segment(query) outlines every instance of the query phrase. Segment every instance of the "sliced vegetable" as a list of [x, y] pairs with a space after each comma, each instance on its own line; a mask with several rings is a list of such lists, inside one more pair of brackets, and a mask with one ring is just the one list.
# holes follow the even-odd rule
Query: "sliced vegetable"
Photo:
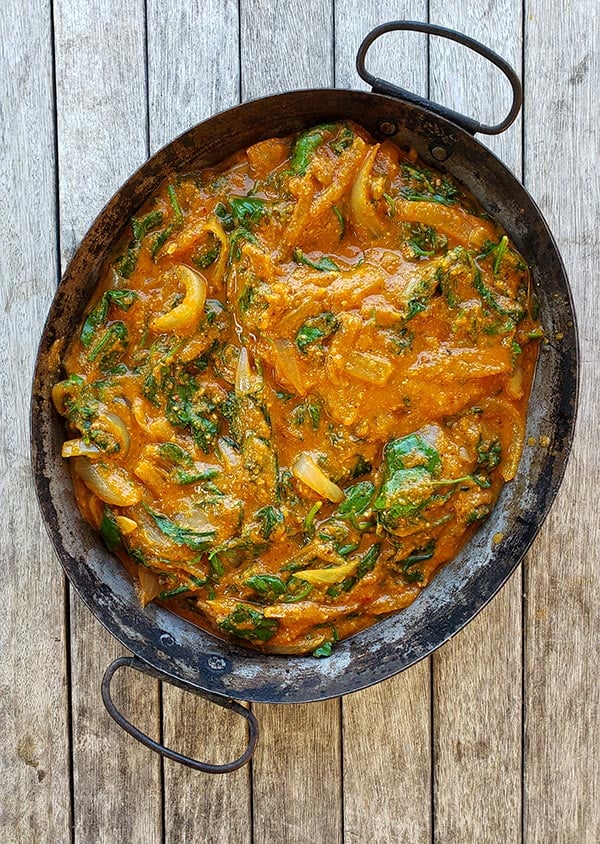
[[267, 208], [265, 201], [256, 197], [245, 196], [247, 197], [231, 197], [229, 203], [235, 223], [238, 225], [247, 227], [250, 224], [255, 224], [259, 222], [266, 213]]
[[377, 237], [382, 234], [383, 226], [374, 207], [370, 183], [372, 170], [380, 145], [376, 144], [370, 148], [366, 155], [353, 185], [350, 198], [350, 212], [352, 224], [359, 234], [366, 237]]
[[238, 362], [235, 375], [235, 389], [236, 395], [245, 395], [252, 391], [252, 376], [247, 349], [244, 345], [241, 350], [238, 358]]
[[88, 361], [94, 362], [100, 358], [100, 364], [103, 369], [114, 364], [119, 355], [123, 353], [127, 347], [128, 343], [128, 332], [124, 323], [120, 321], [112, 323], [105, 331], [99, 340], [89, 353], [87, 357]]
[[90, 312], [84, 322], [80, 335], [81, 342], [87, 349], [92, 343], [95, 335], [99, 327], [105, 323], [108, 315], [109, 309], [111, 303], [121, 310], [127, 311], [139, 296], [134, 291], [123, 289], [112, 289], [104, 292], [101, 298], [95, 306]]
[[299, 579], [304, 580], [313, 584], [326, 584], [339, 583], [356, 572], [360, 561], [358, 558], [345, 564], [322, 569], [311, 569], [294, 572], [294, 576]]
[[266, 540], [270, 540], [274, 532], [277, 532], [284, 522], [284, 516], [282, 510], [272, 505], [268, 505], [256, 511], [255, 518], [261, 525], [260, 534]]
[[215, 534], [215, 529], [211, 527], [203, 531], [199, 531], [177, 524], [164, 515], [157, 512], [146, 506], [146, 509], [156, 524], [160, 531], [178, 545], [184, 545], [195, 550], [204, 550], [210, 547]]
[[108, 507], [104, 507], [102, 519], [100, 526], [100, 533], [109, 551], [113, 552], [115, 548], [122, 544], [121, 530], [114, 515]]
[[349, 374], [358, 380], [378, 386], [382, 386], [387, 383], [393, 372], [393, 366], [390, 360], [382, 356], [366, 352], [352, 351], [348, 354], [345, 367]]
[[337, 510], [338, 514], [342, 516], [347, 516], [351, 515], [356, 516], [365, 512], [370, 505], [375, 489], [374, 484], [370, 481], [361, 481], [344, 489], [345, 498], [339, 506]]
[[449, 206], [456, 203], [459, 193], [458, 189], [448, 177], [443, 177], [425, 169], [420, 169], [410, 165], [404, 164], [402, 168], [407, 181], [401, 189], [401, 193], [404, 198], [411, 201], [427, 201]]
[[296, 459], [292, 467], [292, 471], [295, 477], [323, 497], [335, 503], [341, 502], [344, 498], [344, 492], [326, 476], [311, 456], [305, 453], [301, 453]]
[[275, 600], [287, 593], [287, 587], [280, 577], [273, 575], [264, 575], [255, 575], [250, 577], [244, 581], [244, 586], [251, 589], [267, 600]]
[[296, 140], [292, 151], [290, 165], [290, 172], [294, 175], [304, 176], [310, 164], [312, 156], [318, 147], [322, 145], [328, 132], [332, 129], [330, 124], [326, 124], [322, 126], [318, 126], [300, 133]]
[[108, 504], [119, 506], [131, 506], [139, 502], [142, 497], [142, 491], [139, 485], [135, 484], [125, 469], [96, 462], [92, 463], [85, 457], [74, 457], [72, 463], [74, 470], [89, 490], [95, 494], [101, 500]]
[[204, 276], [183, 264], [179, 264], [174, 267], [175, 273], [185, 289], [185, 295], [183, 301], [167, 313], [154, 317], [150, 322], [150, 327], [153, 332], [158, 333], [174, 331], [183, 334], [189, 334], [196, 329], [202, 317], [206, 298], [207, 284]]
[[174, 232], [182, 226], [184, 221], [183, 213], [178, 200], [174, 185], [170, 184], [167, 188], [167, 192], [173, 213], [173, 218], [170, 224], [157, 235], [152, 246], [151, 251], [152, 257], [156, 258], [161, 249]]

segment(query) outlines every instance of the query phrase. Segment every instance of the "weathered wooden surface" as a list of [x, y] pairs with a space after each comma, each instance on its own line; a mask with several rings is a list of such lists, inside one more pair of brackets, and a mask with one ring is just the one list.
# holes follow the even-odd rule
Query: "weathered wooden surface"
[[[343, 699], [344, 840], [354, 843], [370, 841], [430, 842], [432, 833], [431, 812], [422, 809], [432, 803], [431, 741], [431, 660], [427, 659], [398, 677]], [[338, 87], [367, 87], [357, 76], [354, 64], [357, 50], [365, 34], [380, 22], [400, 18], [427, 20], [427, 4], [421, 0], [404, 3], [400, 15], [397, 3], [364, 3], [358, 7], [349, 0], [336, 3], [336, 83]], [[371, 72], [425, 96], [429, 90], [426, 36], [410, 33], [393, 33], [385, 36], [368, 51], [367, 66]]]
[[[519, 569], [498, 596], [464, 631], [433, 656], [433, 740], [435, 841], [446, 844], [480, 840], [517, 844], [521, 839], [521, 737], [522, 701], [521, 676], [521, 624], [522, 578]], [[490, 67], [485, 60], [461, 46], [436, 38], [431, 41], [430, 97], [490, 123], [499, 123], [510, 107], [510, 86], [501, 73]], [[456, 0], [431, 0], [431, 21], [451, 28], [460, 14], [463, 31], [501, 53], [518, 69], [522, 60], [521, 0], [491, 0], [484, 16], [479, 7]], [[482, 138], [519, 177], [522, 169], [521, 127], [520, 119], [499, 138]]]
[[598, 220], [600, 216], [600, 176], [595, 163], [600, 153], [600, 136], [597, 111], [597, 86], [600, 75], [600, 8], [580, 0], [558, 22], [550, 4], [533, 0], [527, 10], [525, 32], [525, 92], [528, 104], [528, 118], [525, 122], [525, 184], [539, 202], [560, 246], [574, 292], [580, 331], [582, 370], [580, 405], [573, 454], [559, 498], [531, 554], [526, 573], [525, 660], [524, 834], [527, 840], [588, 843], [600, 841], [600, 688], [598, 682], [598, 652], [600, 625], [598, 590], [600, 519], [597, 498], [599, 474], [596, 460], [600, 398], [599, 375], [600, 307], [597, 292]]
[[[595, 277], [600, 188], [597, 166], [600, 141], [595, 105], [599, 66], [600, 15], [596, 4], [575, 0], [566, 16], [556, 2], [494, 0], [479, 6], [454, 0], [312, 1], [254, 0], [132, 0], [124, 16], [118, 3], [31, 0], [28, 10], [11, 0], [0, 8], [0, 197], [3, 354], [0, 358], [2, 497], [0, 537], [6, 598], [0, 628], [0, 777], [0, 839], [9, 842], [262, 842], [410, 842], [513, 842], [587, 844], [600, 840], [599, 699], [596, 668], [600, 622], [595, 585], [600, 529], [595, 499], [600, 317]], [[581, 406], [574, 455], [559, 499], [525, 566], [475, 622], [429, 660], [376, 687], [338, 701], [295, 707], [254, 706], [264, 734], [252, 766], [227, 777], [209, 777], [159, 760], [120, 731], [103, 710], [98, 691], [103, 669], [121, 651], [65, 586], [37, 514], [28, 471], [28, 390], [36, 343], [58, 273], [104, 201], [147, 155], [193, 123], [240, 100], [297, 87], [364, 87], [353, 70], [356, 47], [371, 26], [388, 19], [428, 19], [460, 29], [490, 44], [526, 74], [524, 119], [490, 145], [525, 182], [550, 222], [567, 264], [578, 308], [583, 365]], [[391, 35], [369, 54], [369, 67], [382, 76], [487, 120], [498, 120], [508, 106], [501, 77], [461, 49], [415, 35]], [[245, 732], [238, 719], [169, 687], [127, 672], [114, 683], [117, 700], [137, 724], [181, 750], [220, 762], [240, 752]]]
[[[114, 11], [109, 6], [86, 2], [54, 4], [56, 75], [57, 143], [58, 152], [60, 249], [63, 268], [92, 220], [127, 175], [147, 158], [144, 29], [143, 2], [130, 3], [128, 15], [115, 28]], [[119, 730], [99, 702], [98, 692], [103, 672], [110, 661], [124, 651], [100, 626], [73, 592], [70, 603], [71, 653], [73, 816], [75, 841], [111, 842], [117, 829], [124, 840], [141, 844], [152, 844], [161, 840], [161, 775], [159, 759]], [[133, 722], [152, 734], [159, 734], [158, 683], [133, 672], [121, 673], [115, 679], [115, 697]]]
[[[327, 842], [334, 844], [342, 840], [342, 781], [340, 735], [341, 729], [339, 700], [288, 708], [258, 705], [253, 708], [261, 724], [263, 738], [253, 764], [254, 841], [258, 844], [269, 844], [274, 841]], [[327, 0], [317, 0], [311, 3], [296, 3], [241, 0], [241, 63], [242, 97], [248, 99], [297, 88], [333, 86], [333, 23], [331, 3]], [[294, 55], [302, 56], [302, 60], [293, 60]]]
[[68, 649], [63, 579], [50, 551], [36, 504], [29, 470], [29, 389], [39, 332], [57, 280], [58, 261], [55, 237], [56, 203], [54, 171], [52, 56], [50, 33], [52, 7], [44, 0], [32, 3], [30, 13], [23, 19], [19, 0], [11, 0], [0, 7], [0, 223], [5, 246], [0, 250], [0, 336], [3, 350], [0, 356], [0, 498], [3, 507], [0, 522], [0, 573], [5, 591], [0, 616], [0, 836], [4, 841], [45, 842], [51, 830], [58, 841], [69, 835], [70, 813], [69, 715], [66, 659]]

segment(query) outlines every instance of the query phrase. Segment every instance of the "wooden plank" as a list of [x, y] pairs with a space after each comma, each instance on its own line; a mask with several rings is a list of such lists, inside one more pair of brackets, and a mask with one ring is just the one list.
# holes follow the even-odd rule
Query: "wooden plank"
[[[426, 660], [397, 677], [375, 687], [343, 699], [343, 760], [344, 842], [408, 842], [418, 844], [431, 841], [431, 734], [430, 661]], [[355, 4], [348, 0], [336, 1], [336, 83], [339, 87], [366, 88], [355, 72], [355, 58], [358, 47], [369, 30], [385, 21], [403, 19], [427, 20], [427, 4], [418, 0], [401, 4], [395, 2]], [[421, 94], [427, 91], [427, 56], [424, 36], [398, 33], [384, 36], [368, 51], [367, 66], [372, 73]]]
[[[119, 14], [115, 3], [59, 2], [55, 4], [56, 64], [62, 260], [64, 265], [95, 214], [132, 171], [146, 156], [146, 99], [144, 49], [144, 2], [130, 3], [126, 17]], [[76, 596], [72, 594], [71, 611], [74, 820], [75, 841], [157, 843], [162, 836], [160, 760], [120, 730], [104, 711], [99, 692], [102, 674], [108, 662], [124, 651], [104, 632]], [[115, 679], [115, 697], [126, 713], [142, 730], [159, 735], [158, 683], [129, 672]]]
[[397, 842], [401, 844], [429, 844], [431, 837], [431, 684], [430, 662], [428, 658], [390, 680], [343, 699], [343, 778], [344, 800], [344, 844], [361, 844], [365, 842]]
[[168, 26], [165, 20], [165, 4], [155, 0], [148, 0], [147, 16], [150, 150], [153, 152], [187, 129], [217, 112], [237, 104], [239, 100], [239, 20], [237, 0], [171, 0], [168, 6]]
[[[520, 570], [478, 618], [433, 657], [434, 791], [434, 840], [448, 844], [474, 840], [512, 842], [521, 841], [521, 745], [522, 723], [521, 645], [522, 636], [521, 607], [522, 579]], [[453, 43], [433, 37], [430, 49], [430, 98], [489, 123], [498, 123], [509, 109], [509, 86], [502, 75], [481, 57]], [[453, 0], [433, 0], [430, 5], [431, 22], [455, 28], [497, 50], [520, 72], [522, 48], [521, 0], [491, 0], [483, 17], [479, 8]], [[497, 139], [480, 136], [518, 174], [521, 169], [521, 130], [518, 124]]]
[[[169, 5], [169, 25], [164, 27], [164, 4], [151, 0], [148, 4], [148, 61], [150, 148], [155, 150], [200, 120], [237, 103], [239, 95], [239, 25], [237, 0], [213, 0], [209, 2], [174, 0]], [[245, 844], [251, 838], [251, 796], [249, 767], [225, 777], [199, 773], [165, 760], [164, 775], [165, 815], [165, 840], [174, 844], [198, 841], [227, 844]], [[211, 704], [163, 683], [163, 736], [167, 744], [199, 759], [214, 762], [226, 762], [238, 756], [246, 745], [246, 728], [243, 720]]]
[[36, 349], [58, 272], [54, 224], [55, 217], [53, 100], [50, 4], [44, 0], [34, 0], [24, 16], [19, 0], [9, 0], [0, 7], [0, 147], [0, 221], [4, 244], [0, 254], [0, 333], [4, 346], [0, 364], [0, 496], [3, 512], [0, 522], [0, 574], [3, 585], [3, 605], [0, 629], [0, 779], [3, 788], [0, 809], [0, 839], [4, 842], [39, 842], [68, 840], [70, 821], [69, 754], [64, 617], [65, 595], [63, 580], [42, 525], [30, 475], [29, 446], [29, 392]]
[[597, 460], [600, 348], [600, 301], [597, 291], [597, 222], [600, 217], [600, 182], [596, 162], [600, 153], [597, 110], [597, 81], [600, 76], [600, 7], [581, 0], [572, 3], [566, 16], [559, 4], [531, 0], [526, 4], [525, 33], [525, 93], [528, 109], [525, 130], [525, 183], [539, 204], [558, 242], [574, 292], [579, 324], [582, 365], [581, 394], [574, 450], [561, 492], [532, 555], [526, 578], [527, 608], [525, 647], [526, 735], [524, 835], [527, 841], [587, 844], [600, 841], [600, 697], [598, 693], [598, 631], [600, 627], [600, 605], [597, 598], [600, 522], [597, 504]]
[[[284, 841], [288, 844], [303, 842], [335, 842], [341, 840], [341, 784], [340, 707], [338, 700], [284, 708], [259, 704], [253, 708], [261, 726], [262, 736], [253, 766], [254, 842], [258, 844]], [[333, 55], [332, 4], [328, 1], [287, 3], [282, 0], [241, 0], [241, 67], [243, 100], [297, 88], [324, 87], [333, 84]]]
[[341, 788], [341, 740], [339, 699], [316, 703], [290, 706], [261, 704], [253, 707], [261, 726], [261, 738], [253, 762], [253, 784], [254, 844], [271, 844], [278, 841], [287, 844], [335, 844], [342, 841]]
[[301, 88], [330, 86], [333, 82], [333, 29], [332, 0], [300, 0], [290, 3], [285, 0], [240, 0], [241, 52], [241, 95], [244, 100]]

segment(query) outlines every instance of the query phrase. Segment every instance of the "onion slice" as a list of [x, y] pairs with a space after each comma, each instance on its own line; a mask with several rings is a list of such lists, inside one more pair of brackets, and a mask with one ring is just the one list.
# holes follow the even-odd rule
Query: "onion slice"
[[63, 444], [61, 452], [61, 456], [65, 458], [73, 458], [81, 456], [89, 457], [91, 459], [98, 459], [103, 455], [96, 445], [86, 443], [82, 438], [66, 440]]
[[135, 484], [128, 473], [120, 467], [110, 467], [104, 464], [93, 464], [85, 457], [73, 457], [73, 469], [89, 490], [106, 503], [118, 506], [131, 506], [141, 501], [142, 495], [141, 487]]
[[285, 386], [290, 386], [301, 396], [306, 395], [306, 390], [292, 343], [286, 339], [276, 339], [273, 344], [272, 361], [275, 370], [275, 374], [278, 381], [283, 381]]
[[185, 295], [183, 301], [173, 309], [164, 314], [154, 317], [150, 323], [150, 329], [156, 333], [176, 331], [183, 334], [192, 333], [196, 328], [201, 318], [206, 299], [207, 287], [206, 280], [203, 275], [183, 264], [177, 264], [174, 268], [179, 280], [185, 288]]
[[359, 234], [366, 236], [379, 236], [382, 231], [382, 224], [375, 211], [371, 201], [372, 197], [370, 185], [370, 180], [372, 169], [381, 144], [377, 144], [370, 149], [364, 160], [353, 185], [350, 197], [350, 213], [352, 224]]
[[341, 502], [345, 496], [341, 488], [331, 481], [323, 472], [311, 456], [303, 452], [297, 458], [291, 468], [294, 476], [320, 495], [335, 503]]
[[138, 570], [139, 588], [140, 602], [143, 608], [156, 597], [160, 594], [161, 589], [157, 574], [143, 565], [139, 565]]
[[323, 584], [340, 583], [347, 577], [353, 575], [358, 567], [360, 561], [359, 559], [341, 565], [323, 569], [312, 569], [299, 571], [294, 573], [294, 577], [298, 578], [313, 584]]
[[119, 451], [122, 456], [126, 456], [130, 447], [130, 436], [127, 428], [121, 417], [111, 411], [107, 411], [100, 414], [100, 427], [114, 437], [119, 444]]
[[242, 346], [238, 360], [235, 376], [235, 391], [236, 395], [245, 395], [252, 391], [252, 377], [247, 348]]

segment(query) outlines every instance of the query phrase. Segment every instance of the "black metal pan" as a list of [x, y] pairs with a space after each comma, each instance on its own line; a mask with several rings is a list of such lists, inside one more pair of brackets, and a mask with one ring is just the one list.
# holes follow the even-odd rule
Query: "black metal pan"
[[[372, 85], [373, 93], [345, 90], [303, 90], [260, 99], [223, 112], [187, 131], [152, 157], [120, 189], [96, 219], [70, 263], [56, 293], [40, 343], [32, 394], [32, 456], [37, 492], [46, 527], [69, 580], [97, 619], [134, 655], [114, 661], [105, 674], [101, 692], [110, 713], [129, 733], [164, 755], [206, 772], [227, 772], [245, 763], [251, 756], [259, 733], [253, 714], [235, 701], [290, 703], [313, 701], [346, 694], [391, 677], [434, 651], [473, 618], [497, 592], [525, 554], [544, 521], [562, 480], [573, 434], [578, 388], [578, 346], [571, 292], [555, 242], [538, 208], [512, 172], [473, 136], [476, 131], [495, 135], [507, 128], [519, 112], [522, 88], [513, 70], [501, 58], [477, 42], [450, 30], [422, 23], [396, 22], [377, 27], [363, 42], [356, 61], [360, 74]], [[424, 162], [454, 175], [507, 232], [530, 265], [548, 341], [542, 344], [530, 401], [527, 436], [536, 446], [526, 445], [516, 479], [505, 486], [490, 517], [458, 556], [441, 570], [410, 607], [339, 643], [330, 659], [263, 654], [223, 641], [154, 603], [142, 610], [131, 580], [121, 563], [108, 552], [77, 509], [67, 464], [60, 456], [64, 428], [49, 399], [52, 385], [60, 376], [52, 344], [76, 331], [103, 264], [131, 216], [172, 171], [189, 171], [219, 162], [236, 151], [267, 137], [287, 135], [311, 124], [346, 118], [363, 125], [376, 138], [389, 137], [401, 146], [414, 148]], [[486, 126], [372, 77], [363, 64], [369, 45], [384, 32], [403, 29], [440, 35], [470, 47], [495, 63], [509, 79], [515, 97], [509, 114], [498, 126]], [[116, 670], [125, 664], [239, 712], [249, 722], [249, 742], [243, 755], [227, 765], [212, 765], [185, 757], [153, 742], [123, 718], [110, 697], [110, 681]]]

